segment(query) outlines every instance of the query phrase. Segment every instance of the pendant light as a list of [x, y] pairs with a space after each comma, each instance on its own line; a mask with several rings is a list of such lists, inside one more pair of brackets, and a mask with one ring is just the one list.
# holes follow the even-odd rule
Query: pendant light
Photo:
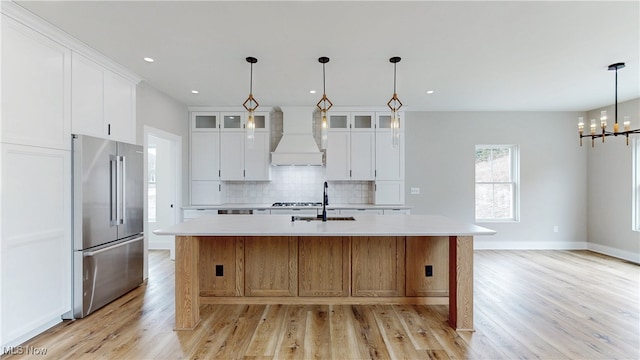
[[259, 104], [253, 96], [252, 91], [252, 82], [253, 64], [257, 63], [258, 60], [254, 57], [247, 57], [246, 60], [250, 65], [250, 89], [248, 97], [243, 104], [244, 108], [248, 111], [247, 123], [245, 129], [249, 147], [252, 148], [255, 140], [255, 128], [254, 111], [258, 108]]
[[397, 114], [398, 110], [402, 107], [402, 103], [399, 99], [397, 95], [396, 86], [396, 69], [397, 63], [401, 61], [401, 57], [393, 57], [388, 60], [394, 64], [394, 81], [393, 96], [386, 105], [391, 109], [391, 121], [390, 126], [392, 130], [392, 144], [394, 148], [399, 146], [399, 135], [400, 121]]
[[584, 121], [583, 117], [579, 117], [578, 128], [580, 140], [580, 146], [582, 146], [582, 137], [591, 137], [592, 141], [592, 147], [594, 147], [595, 139], [598, 138], [602, 138], [603, 144], [606, 136], [626, 136], [626, 144], [629, 145], [629, 134], [640, 134], [640, 129], [631, 130], [629, 117], [625, 115], [623, 123], [623, 131], [620, 131], [618, 121], [618, 70], [624, 68], [626, 63], [622, 62], [608, 65], [608, 71], [615, 70], [615, 108], [613, 132], [606, 130], [607, 126], [607, 114], [606, 110], [601, 110], [600, 121], [601, 134], [597, 132], [597, 126], [595, 118], [591, 120], [589, 134], [584, 135]]
[[323, 94], [320, 100], [316, 105], [321, 112], [321, 120], [322, 118], [321, 127], [321, 148], [326, 150], [327, 144], [327, 132], [328, 130], [327, 117], [326, 113], [333, 105], [331, 101], [327, 98], [326, 94], [325, 77], [325, 64], [331, 60], [327, 57], [321, 57], [317, 60], [322, 64], [323, 76]]

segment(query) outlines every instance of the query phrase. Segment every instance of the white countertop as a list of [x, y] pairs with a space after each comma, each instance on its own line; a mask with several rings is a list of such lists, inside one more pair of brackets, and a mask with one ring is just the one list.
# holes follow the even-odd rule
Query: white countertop
[[395, 216], [373, 215], [355, 215], [355, 221], [291, 221], [291, 216], [285, 215], [260, 216], [246, 215], [234, 215], [232, 216], [203, 216], [191, 221], [180, 223], [167, 228], [156, 230], [153, 234], [162, 235], [199, 236], [441, 236], [456, 235], [460, 236], [493, 235], [496, 231], [472, 224], [465, 223], [439, 215], [411, 215]]
[[[225, 203], [227, 204], [213, 205], [201, 205], [183, 206], [182, 210], [212, 210], [225, 209], [232, 210], [237, 209], [241, 210], [250, 209], [322, 209], [322, 206], [272, 206], [272, 204], [244, 203]], [[409, 209], [412, 207], [405, 205], [386, 205], [364, 204], [330, 204], [326, 206], [328, 210], [335, 209]]]

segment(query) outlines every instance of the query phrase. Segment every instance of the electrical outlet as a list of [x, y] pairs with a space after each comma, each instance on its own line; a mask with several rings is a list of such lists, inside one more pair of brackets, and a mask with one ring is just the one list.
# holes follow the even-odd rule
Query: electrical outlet
[[553, 232], [555, 233], [558, 233], [559, 231], [559, 226], [555, 225], [553, 228]]
[[420, 194], [420, 188], [418, 187], [411, 187], [411, 194], [414, 195]]
[[219, 277], [224, 276], [223, 273], [224, 275], [223, 265], [215, 265], [215, 276]]
[[433, 275], [433, 266], [431, 265], [425, 265], [425, 277], [432, 277]]

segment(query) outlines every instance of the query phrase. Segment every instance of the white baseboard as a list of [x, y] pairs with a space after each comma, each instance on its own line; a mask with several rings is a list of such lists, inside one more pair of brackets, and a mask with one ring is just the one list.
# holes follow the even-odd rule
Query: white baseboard
[[551, 242], [523, 241], [525, 242], [517, 241], [490, 241], [492, 240], [485, 241], [476, 239], [474, 242], [474, 249], [477, 250], [584, 250], [589, 248], [586, 242]]
[[592, 243], [588, 243], [588, 249], [595, 252], [625, 260], [638, 264], [640, 264], [640, 254], [618, 249], [603, 245]]
[[476, 239], [474, 242], [474, 250], [588, 250], [621, 259], [640, 264], [640, 254], [603, 245], [585, 242], [539, 242], [527, 241], [523, 242], [517, 241], [485, 241]]
[[[45, 321], [39, 325], [26, 331], [22, 333], [18, 336], [2, 344], [3, 351], [0, 355], [6, 352], [7, 348], [16, 348], [15, 351], [21, 351], [20, 344], [25, 342], [42, 333], [63, 321], [61, 317], [55, 317], [55, 318]], [[5, 341], [4, 339], [1, 341]]]

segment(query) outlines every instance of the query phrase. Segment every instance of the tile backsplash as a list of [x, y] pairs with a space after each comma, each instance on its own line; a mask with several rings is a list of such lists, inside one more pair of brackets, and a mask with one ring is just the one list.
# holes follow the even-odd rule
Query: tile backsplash
[[[326, 178], [324, 167], [316, 166], [277, 166], [272, 168], [272, 181], [268, 182], [261, 181], [223, 182], [226, 203], [246, 203], [269, 204], [275, 202], [322, 202], [323, 184]], [[365, 181], [330, 181], [328, 191], [330, 204], [365, 204], [373, 202], [373, 182]]]
[[[276, 202], [322, 202], [323, 184], [326, 179], [326, 168], [318, 166], [275, 166], [271, 168], [272, 174], [270, 182], [261, 181], [223, 182], [224, 193], [223, 198], [225, 203], [237, 203], [270, 204]], [[373, 203], [374, 195], [374, 183], [370, 181], [329, 181], [329, 204], [362, 204]], [[271, 114], [271, 139], [270, 150], [274, 151], [282, 136], [283, 126], [283, 113], [278, 111]], [[313, 115], [314, 119], [313, 132], [317, 145], [320, 146], [320, 114], [316, 111]]]

